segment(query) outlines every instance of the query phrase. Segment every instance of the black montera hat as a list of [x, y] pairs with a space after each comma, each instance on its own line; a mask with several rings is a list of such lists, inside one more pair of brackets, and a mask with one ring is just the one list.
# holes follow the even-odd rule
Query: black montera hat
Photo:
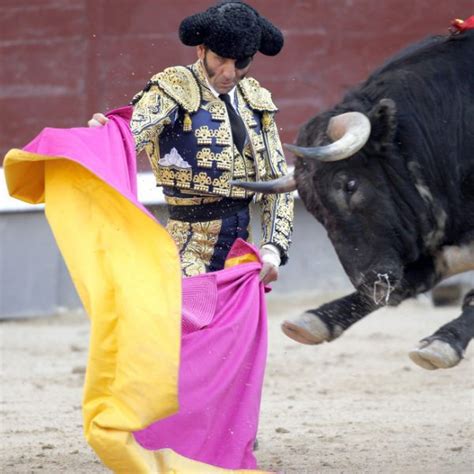
[[209, 8], [205, 11], [186, 18], [180, 23], [179, 36], [182, 42], [188, 46], [195, 46], [203, 44], [222, 57], [240, 60], [253, 56], [257, 51], [269, 56], [273, 56], [279, 53], [283, 46], [284, 39], [280, 30], [263, 17], [253, 8], [243, 2], [227, 0]]

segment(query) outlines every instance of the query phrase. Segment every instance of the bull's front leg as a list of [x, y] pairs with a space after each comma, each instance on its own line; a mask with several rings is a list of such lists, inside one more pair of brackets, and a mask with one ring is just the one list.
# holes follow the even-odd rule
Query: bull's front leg
[[285, 334], [296, 341], [305, 344], [318, 344], [336, 339], [349, 327], [372, 312], [379, 307], [372, 299], [358, 292], [355, 292], [348, 295], [325, 304], [318, 308], [307, 311], [291, 321], [285, 321], [282, 325], [282, 329]]
[[[316, 309], [309, 310], [292, 320], [282, 323], [282, 329], [285, 334], [296, 341], [305, 344], [318, 344], [336, 339], [347, 329], [355, 323], [382, 306], [380, 301], [372, 296], [369, 292], [363, 293], [357, 291], [339, 299], [329, 302]], [[396, 306], [405, 300], [432, 289], [441, 279], [459, 272], [460, 264], [466, 266], [466, 257], [464, 253], [453, 252], [453, 247], [447, 247], [436, 257], [425, 257], [405, 268], [404, 277], [400, 284], [389, 296], [385, 304]], [[442, 270], [438, 262], [442, 259], [445, 264]], [[429, 344], [423, 347], [427, 353]], [[431, 349], [437, 349], [436, 344]], [[459, 362], [460, 357], [455, 364]], [[446, 258], [449, 254], [450, 258]]]
[[300, 343], [313, 345], [331, 341], [337, 338], [352, 325], [386, 304], [396, 306], [406, 299], [432, 288], [439, 280], [433, 259], [427, 257], [423, 262], [419, 262], [405, 269], [405, 274], [402, 282], [389, 296], [388, 300], [376, 298], [373, 291], [369, 290], [364, 293], [357, 291], [348, 295], [325, 304], [318, 308], [307, 311], [294, 319], [285, 321], [282, 325], [282, 331], [289, 337]]
[[474, 338], [474, 290], [471, 290], [466, 296], [463, 303], [462, 314], [456, 319], [446, 324], [440, 328], [431, 336], [420, 341], [419, 346], [409, 353], [410, 358], [417, 364], [422, 367], [429, 370], [433, 370], [441, 368], [450, 368], [456, 365], [460, 362], [471, 339]]

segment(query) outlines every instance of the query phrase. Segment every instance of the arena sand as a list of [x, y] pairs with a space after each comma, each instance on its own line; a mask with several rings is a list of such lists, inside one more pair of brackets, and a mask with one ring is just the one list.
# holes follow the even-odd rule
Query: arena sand
[[[288, 473], [438, 473], [461, 474], [474, 472], [474, 351], [471, 346], [461, 364], [454, 369], [430, 372], [417, 367], [408, 358], [407, 353], [416, 342], [459, 314], [459, 308], [433, 308], [427, 298], [407, 302], [397, 309], [383, 309], [360, 322], [337, 340], [321, 346], [302, 346], [288, 339], [279, 329], [282, 320], [330, 299], [329, 295], [314, 297], [303, 295], [269, 297], [269, 352], [261, 415], [257, 455], [261, 468]], [[88, 342], [88, 321], [82, 312], [38, 320], [11, 321], [0, 323], [2, 380], [0, 414], [2, 439], [0, 465], [2, 473], [107, 473], [83, 438], [80, 404]]]

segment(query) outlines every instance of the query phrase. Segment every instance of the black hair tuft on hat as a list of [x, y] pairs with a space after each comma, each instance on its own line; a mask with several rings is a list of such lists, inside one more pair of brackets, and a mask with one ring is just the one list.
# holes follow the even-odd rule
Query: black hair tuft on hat
[[266, 55], [270, 56], [274, 56], [278, 54], [283, 47], [284, 43], [284, 39], [283, 35], [280, 30], [263, 17], [260, 17], [259, 20], [261, 27], [261, 39], [260, 52]]
[[198, 14], [185, 18], [181, 23], [179, 29], [179, 37], [183, 44], [190, 46], [196, 46], [200, 44], [203, 44], [203, 40], [208, 36], [208, 23], [207, 16], [203, 13], [198, 13]]
[[223, 57], [239, 60], [253, 56], [258, 50], [266, 55], [273, 56], [279, 53], [285, 41], [280, 30], [263, 17], [252, 7], [241, 1], [227, 0], [209, 8], [204, 12], [196, 14], [186, 18], [180, 23], [179, 36], [184, 45], [193, 46], [203, 44], [209, 48], [215, 53]]

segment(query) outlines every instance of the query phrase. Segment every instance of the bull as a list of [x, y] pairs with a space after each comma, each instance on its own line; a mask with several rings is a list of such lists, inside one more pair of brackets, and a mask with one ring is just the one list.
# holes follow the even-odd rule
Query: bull
[[[297, 157], [293, 174], [273, 181], [253, 183], [237, 182], [233, 183], [258, 192], [271, 193], [297, 190], [307, 210], [324, 226], [344, 269], [355, 288], [355, 292], [304, 313], [294, 320], [284, 322], [282, 328], [286, 335], [301, 343], [316, 344], [336, 339], [352, 325], [382, 306], [397, 305], [406, 299], [431, 289], [442, 280], [455, 274], [474, 270], [474, 29], [460, 33], [428, 38], [403, 50], [370, 75], [367, 80], [347, 93], [339, 104], [309, 120], [300, 130], [295, 145], [286, 145]], [[421, 341], [409, 354], [415, 363], [426, 369], [450, 368], [459, 363], [474, 332], [474, 289], [464, 298], [461, 315]]]

